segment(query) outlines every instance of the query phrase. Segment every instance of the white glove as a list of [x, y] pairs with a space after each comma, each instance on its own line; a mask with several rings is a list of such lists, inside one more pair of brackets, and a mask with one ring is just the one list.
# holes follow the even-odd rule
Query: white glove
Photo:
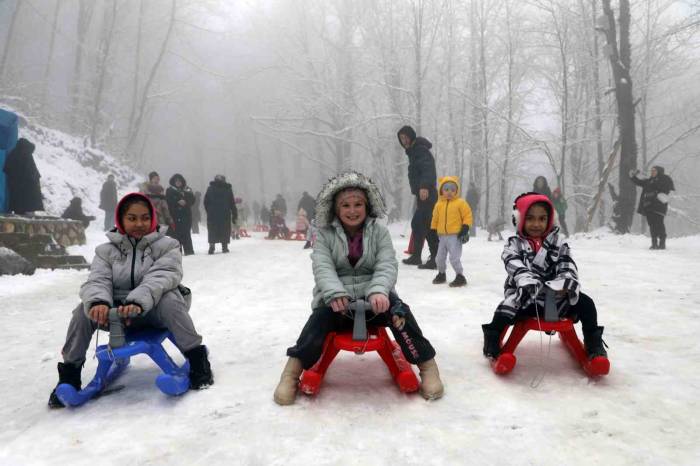
[[638, 173], [639, 175], [639, 170], [637, 169], [631, 169], [629, 172], [629, 176], [630, 178], [635, 177]]
[[659, 201], [665, 204], [667, 204], [668, 203], [670, 198], [668, 194], [664, 193], [658, 193], [657, 196], [656, 196]]

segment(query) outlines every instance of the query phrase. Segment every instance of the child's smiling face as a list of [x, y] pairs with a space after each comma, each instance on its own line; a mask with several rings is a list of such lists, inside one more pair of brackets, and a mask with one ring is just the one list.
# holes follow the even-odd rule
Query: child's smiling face
[[530, 206], [525, 217], [523, 230], [526, 236], [535, 237], [543, 237], [546, 233], [549, 222], [549, 216], [548, 209], [541, 203], [537, 203]]

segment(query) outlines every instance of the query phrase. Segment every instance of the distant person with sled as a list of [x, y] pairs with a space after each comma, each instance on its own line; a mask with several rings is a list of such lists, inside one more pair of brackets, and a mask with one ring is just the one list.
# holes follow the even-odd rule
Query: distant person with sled
[[269, 225], [270, 227], [267, 239], [285, 239], [289, 237], [290, 233], [289, 229], [286, 224], [284, 216], [281, 210], [277, 208], [273, 207]]
[[271, 212], [278, 210], [284, 218], [287, 214], [287, 206], [286, 201], [281, 194], [277, 194], [275, 199], [271, 205]]
[[[409, 126], [404, 126], [397, 133], [400, 144], [405, 150], [408, 160], [408, 175], [411, 193], [415, 196], [416, 208], [411, 223], [414, 247], [412, 255], [402, 261], [406, 265], [416, 265], [422, 269], [437, 269], [436, 258], [438, 247], [438, 238], [436, 233], [430, 229], [433, 209], [438, 198], [437, 189], [437, 177], [434, 157], [430, 151], [432, 144], [425, 138], [417, 136], [415, 130]], [[430, 251], [430, 257], [424, 265], [421, 257], [423, 245], [426, 240]]]
[[388, 229], [375, 220], [385, 215], [384, 202], [375, 184], [368, 177], [356, 172], [345, 172], [331, 179], [322, 189], [316, 204], [317, 240], [311, 255], [315, 284], [312, 303], [312, 312], [295, 345], [287, 350], [288, 360], [274, 394], [274, 401], [281, 405], [294, 404], [300, 376], [303, 370], [311, 368], [321, 357], [326, 336], [331, 332], [351, 329], [354, 321], [346, 315], [350, 301], [365, 298], [371, 305], [373, 313], [368, 313], [368, 323], [389, 327], [407, 360], [418, 365], [422, 381], [421, 394], [428, 400], [442, 397], [443, 387], [434, 358], [435, 350], [423, 335], [409, 307], [399, 299], [394, 288], [398, 271], [396, 256]]
[[[202, 345], [202, 338], [196, 331], [189, 313], [191, 297], [188, 289], [181, 286], [182, 272], [181, 254], [178, 241], [164, 235], [164, 230], [158, 226], [155, 209], [148, 197], [140, 193], [132, 193], [123, 197], [117, 207], [115, 217], [116, 228], [106, 234], [110, 242], [97, 246], [88, 279], [80, 288], [81, 303], [73, 311], [62, 353], [64, 362], [58, 363], [59, 384], [68, 383], [80, 391], [81, 385], [81, 371], [93, 334], [98, 328], [105, 329], [108, 323], [109, 308], [116, 307], [122, 317], [139, 314], [126, 321], [128, 326], [139, 327], [147, 326], [167, 329], [174, 335], [175, 343], [189, 361], [190, 388], [201, 389], [213, 384], [213, 376], [211, 371], [206, 347]], [[63, 408], [63, 404], [53, 390], [48, 403], [51, 408]]]
[[482, 325], [484, 336], [483, 355], [495, 360], [501, 352], [500, 339], [503, 331], [520, 317], [533, 317], [541, 315], [545, 307], [545, 286], [556, 292], [556, 305], [561, 317], [569, 317], [582, 323], [585, 349], [589, 359], [599, 356], [608, 357], [602, 339], [603, 327], [598, 326], [596, 308], [592, 299], [580, 291], [577, 267], [571, 256], [570, 248], [560, 235], [555, 219], [555, 210], [550, 198], [545, 195], [530, 192], [521, 195], [515, 199], [513, 211], [513, 223], [516, 228], [516, 235], [509, 238], [501, 255], [508, 275], [505, 285], [505, 299], [498, 305], [491, 323]]
[[61, 217], [67, 219], [76, 220], [81, 222], [86, 229], [89, 226], [90, 222], [97, 218], [94, 216], [89, 216], [84, 213], [82, 209], [82, 199], [79, 197], [72, 198], [68, 207], [66, 208]]
[[[155, 208], [158, 221], [169, 228], [174, 230], [174, 223], [169, 211], [167, 201], [165, 195], [165, 190], [160, 183], [160, 178], [158, 173], [153, 171], [148, 174], [148, 181], [144, 183], [140, 186], [140, 192], [149, 197]], [[167, 233], [172, 237], [172, 232]]]
[[439, 238], [439, 245], [436, 260], [438, 273], [433, 280], [432, 284], [444, 284], [446, 280], [446, 265], [448, 256], [457, 277], [448, 285], [452, 287], [461, 287], [467, 284], [461, 261], [462, 245], [469, 241], [470, 228], [473, 223], [472, 212], [469, 203], [460, 197], [458, 177], [448, 176], [439, 179], [439, 199], [434, 208], [432, 215], [431, 229], [436, 231]]
[[664, 168], [660, 166], [653, 166], [650, 171], [650, 177], [646, 179], [641, 179], [637, 177], [639, 170], [632, 170], [630, 173], [630, 178], [635, 185], [642, 187], [637, 213], [646, 217], [649, 226], [652, 243], [649, 249], [666, 249], [666, 231], [664, 223], [665, 216], [668, 210], [668, 206], [670, 191], [675, 190], [674, 184], [671, 178], [665, 174]]
[[116, 207], [118, 198], [117, 187], [115, 180], [114, 175], [110, 174], [105, 182], [102, 186], [100, 194], [100, 203], [99, 208], [105, 212], [104, 221], [104, 231], [108, 231], [113, 227], [114, 217], [114, 211]]
[[191, 209], [195, 202], [195, 198], [194, 194], [183, 176], [179, 173], [173, 175], [169, 181], [169, 186], [166, 192], [166, 201], [175, 226], [172, 237], [178, 240], [184, 249], [184, 255], [193, 255], [194, 253], [191, 235], [192, 221], [192, 213]]
[[235, 199], [231, 184], [227, 182], [224, 175], [216, 175], [213, 181], [211, 181], [204, 198], [204, 205], [207, 215], [208, 240], [209, 244], [208, 254], [214, 254], [216, 243], [222, 243], [222, 253], [229, 253], [228, 245], [231, 239], [232, 224], [236, 222], [238, 213], [235, 203]]
[[309, 221], [313, 220], [315, 217], [315, 199], [309, 195], [308, 191], [304, 191], [301, 198], [298, 203], [297, 212], [302, 208], [305, 212]]

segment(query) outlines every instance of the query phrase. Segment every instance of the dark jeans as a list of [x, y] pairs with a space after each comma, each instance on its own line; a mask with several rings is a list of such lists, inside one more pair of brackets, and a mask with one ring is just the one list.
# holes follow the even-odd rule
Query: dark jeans
[[422, 252], [424, 241], [427, 239], [429, 249], [431, 257], [436, 257], [439, 240], [437, 233], [430, 229], [433, 209], [437, 201], [437, 192], [431, 189], [429, 196], [425, 201], [421, 201], [419, 196], [416, 196], [416, 209], [411, 222], [411, 226], [413, 234], [414, 248], [414, 255], [420, 257]]
[[[321, 357], [326, 336], [332, 332], [351, 331], [353, 326], [352, 319], [344, 315], [335, 312], [329, 307], [319, 307], [314, 309], [297, 340], [295, 345], [287, 349], [287, 356], [301, 359], [304, 370], [311, 368]], [[423, 335], [407, 304], [403, 303], [406, 322], [402, 330], [394, 328], [389, 311], [375, 315], [371, 311], [367, 312], [367, 325], [389, 327], [407, 360], [412, 364], [417, 364], [434, 358], [435, 351], [431, 344]], [[392, 307], [399, 298], [393, 292], [389, 297]]]
[[648, 213], [646, 216], [650, 231], [650, 234], [653, 239], [657, 238], [665, 240], [666, 236], [666, 231], [664, 223], [664, 215], [656, 213]]
[[[576, 304], [567, 308], [565, 316], [571, 318], [576, 322], [580, 320], [582, 324], [583, 331], [585, 332], [593, 330], [597, 328], [597, 311], [593, 300], [587, 295], [583, 293], [579, 293], [579, 299]], [[506, 314], [496, 312], [490, 325], [492, 329], [502, 332], [507, 327], [515, 322], [515, 320], [527, 317], [536, 317], [538, 312], [541, 318], [544, 314], [544, 307], [540, 306], [536, 309], [535, 304], [528, 307], [519, 309], [514, 319]]]

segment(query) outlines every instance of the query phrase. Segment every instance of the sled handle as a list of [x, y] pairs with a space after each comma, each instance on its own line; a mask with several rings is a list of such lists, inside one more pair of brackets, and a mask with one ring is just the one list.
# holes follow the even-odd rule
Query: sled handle
[[353, 311], [353, 332], [352, 339], [355, 341], [366, 341], [368, 337], [366, 321], [366, 311], [371, 310], [371, 304], [367, 301], [363, 299], [359, 299], [349, 303], [348, 308], [349, 310]]
[[[108, 316], [109, 326], [109, 346], [113, 349], [119, 348], [125, 345], [125, 328], [122, 317], [118, 314], [118, 308], [114, 307], [109, 310]], [[128, 313], [128, 317], [135, 317], [139, 315], [138, 313], [132, 311]]]

